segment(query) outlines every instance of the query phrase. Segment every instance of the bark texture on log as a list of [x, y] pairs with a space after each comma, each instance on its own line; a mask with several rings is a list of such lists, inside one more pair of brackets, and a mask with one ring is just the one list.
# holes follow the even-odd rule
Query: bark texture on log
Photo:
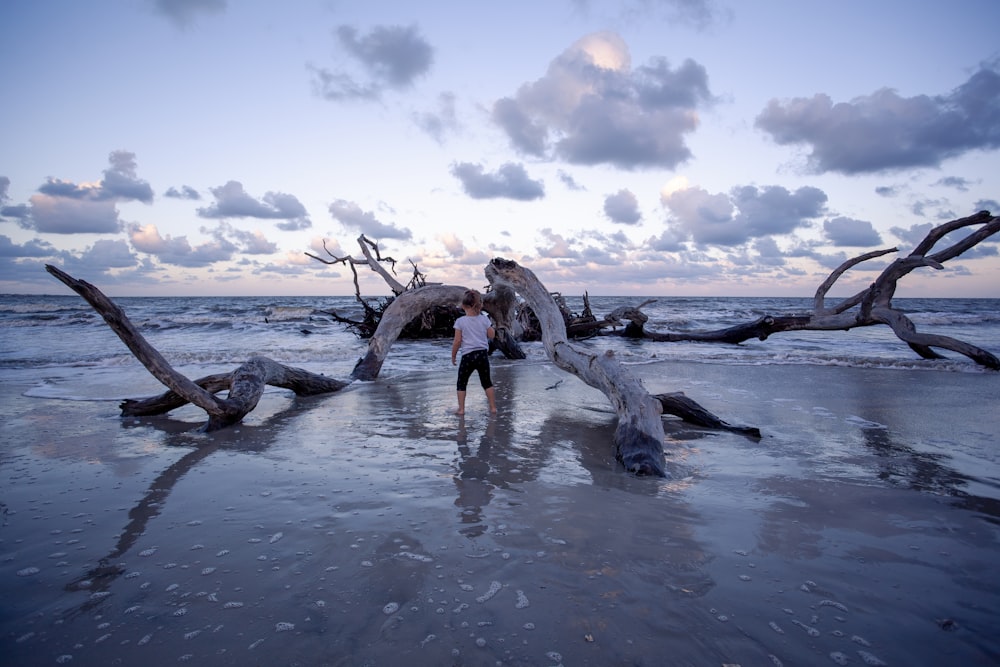
[[495, 346], [509, 359], [522, 359], [526, 357], [518, 342], [522, 331], [520, 323], [516, 317], [517, 298], [515, 292], [507, 286], [499, 285], [494, 287], [483, 296], [483, 308], [492, 318], [496, 334], [494, 341]]
[[453, 285], [432, 285], [404, 291], [396, 297], [383, 313], [375, 334], [370, 338], [367, 353], [356, 363], [351, 375], [354, 380], [372, 381], [376, 379], [393, 344], [406, 324], [430, 308], [443, 303], [452, 303], [457, 308], [467, 288]]
[[[222, 386], [222, 376], [208, 376], [200, 384], [177, 372], [155, 348], [147, 342], [121, 309], [91, 284], [74, 278], [54, 266], [46, 265], [46, 270], [81, 296], [101, 315], [109, 326], [150, 373], [171, 391], [152, 399], [153, 403], [175, 404], [177, 400], [191, 403], [205, 410], [209, 419], [202, 429], [212, 431], [238, 423], [255, 408], [267, 384], [293, 389], [298, 394], [313, 394], [340, 390], [349, 383], [285, 366], [265, 357], [254, 356], [228, 375], [228, 386]], [[214, 392], [229, 389], [227, 399], [218, 398]], [[127, 400], [122, 406], [123, 414], [132, 409]], [[148, 410], [151, 404], [147, 404], [137, 409]]]
[[637, 379], [609, 351], [602, 354], [592, 354], [568, 343], [563, 316], [550, 293], [545, 289], [532, 272], [512, 261], [496, 258], [486, 266], [486, 276], [492, 285], [506, 284], [524, 298], [537, 316], [543, 333], [543, 344], [550, 359], [559, 367], [581, 378], [585, 383], [602, 391], [612, 403], [618, 417], [614, 438], [616, 457], [628, 471], [642, 475], [666, 476], [663, 444], [665, 436], [660, 415], [662, 411], [661, 404], [649, 394]]

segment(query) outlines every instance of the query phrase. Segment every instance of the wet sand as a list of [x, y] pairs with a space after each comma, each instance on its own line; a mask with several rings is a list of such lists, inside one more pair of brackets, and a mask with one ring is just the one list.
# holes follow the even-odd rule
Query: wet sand
[[178, 410], [170, 419], [119, 419], [115, 403], [28, 398], [16, 377], [2, 384], [0, 475], [0, 656], [10, 665], [202, 664], [207, 665], [634, 665], [997, 664], [1000, 660], [1000, 475], [995, 434], [1000, 433], [1000, 374], [781, 366], [719, 366], [665, 362], [633, 367], [652, 391], [682, 390], [728, 421], [760, 426], [761, 441], [667, 421], [672, 480], [637, 479], [620, 471], [611, 454], [613, 419], [603, 395], [547, 364], [495, 362], [499, 416], [489, 417], [482, 393], [470, 387], [466, 417], [457, 418], [451, 369], [357, 384], [339, 395], [302, 399], [274, 391], [240, 428], [206, 437], [189, 430], [202, 419], [195, 409]]

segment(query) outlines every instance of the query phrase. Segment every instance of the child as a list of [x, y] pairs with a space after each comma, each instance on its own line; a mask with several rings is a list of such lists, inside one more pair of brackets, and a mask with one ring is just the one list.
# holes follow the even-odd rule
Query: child
[[452, 364], [456, 365], [456, 356], [461, 350], [462, 356], [458, 372], [457, 389], [458, 409], [456, 414], [464, 415], [467, 384], [473, 370], [477, 371], [488, 400], [490, 413], [496, 413], [495, 394], [490, 375], [490, 368], [488, 352], [489, 340], [494, 338], [495, 333], [488, 316], [482, 313], [482, 298], [477, 290], [466, 290], [461, 304], [465, 314], [457, 319], [454, 325], [455, 333], [451, 353]]

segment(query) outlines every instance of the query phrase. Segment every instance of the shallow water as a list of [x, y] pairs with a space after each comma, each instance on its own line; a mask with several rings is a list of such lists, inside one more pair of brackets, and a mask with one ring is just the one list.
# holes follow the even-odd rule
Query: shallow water
[[[613, 421], [605, 397], [547, 363], [497, 361], [494, 366], [500, 415], [490, 419], [481, 393], [469, 391], [469, 416], [455, 418], [451, 369], [398, 374], [327, 396], [301, 399], [273, 391], [241, 427], [207, 436], [192, 431], [203, 417], [189, 407], [166, 418], [121, 420], [113, 401], [75, 401], [22, 395], [38, 391], [26, 375], [8, 372], [1, 408], [0, 653], [8, 664], [192, 664], [661, 665], [759, 664], [995, 664], [1000, 658], [1000, 578], [994, 568], [1000, 545], [1000, 468], [996, 460], [1000, 375], [847, 368], [644, 363], [632, 367], [652, 391], [682, 390], [729, 421], [757, 425], [765, 434], [760, 441], [668, 422], [671, 480], [637, 479], [621, 472], [610, 449]], [[53, 372], [52, 386], [69, 395], [85, 393], [86, 374]], [[148, 382], [141, 374], [118, 373], [127, 389]]]

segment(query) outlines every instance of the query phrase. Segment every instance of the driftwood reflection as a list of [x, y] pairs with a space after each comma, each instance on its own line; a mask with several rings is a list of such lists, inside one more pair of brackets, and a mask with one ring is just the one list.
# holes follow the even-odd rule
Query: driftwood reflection
[[[66, 617], [72, 617], [98, 606], [106, 596], [100, 594], [107, 592], [114, 581], [126, 573], [129, 568], [119, 560], [128, 555], [137, 542], [145, 533], [151, 521], [161, 513], [169, 496], [180, 481], [200, 463], [220, 449], [232, 451], [257, 452], [265, 450], [295, 411], [291, 410], [258, 425], [243, 424], [239, 430], [215, 435], [203, 444], [192, 449], [157, 475], [141, 498], [129, 511], [127, 524], [123, 527], [113, 548], [84, 574], [65, 585], [67, 591], [91, 591], [91, 596], [80, 605], [68, 611]], [[122, 428], [151, 427], [166, 433], [165, 446], [191, 448], [190, 424], [176, 419], [158, 417], [122, 424]]]
[[877, 470], [878, 478], [897, 486], [954, 498], [956, 506], [983, 514], [991, 523], [1000, 524], [1000, 503], [997, 499], [974, 495], [964, 489], [975, 479], [948, 466], [950, 455], [946, 453], [920, 451], [895, 441], [888, 430], [880, 426], [862, 428], [865, 445], [878, 457]]

